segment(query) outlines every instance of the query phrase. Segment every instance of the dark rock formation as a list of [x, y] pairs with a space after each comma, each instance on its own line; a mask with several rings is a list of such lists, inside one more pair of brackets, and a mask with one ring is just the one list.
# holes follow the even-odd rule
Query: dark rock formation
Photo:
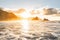
[[48, 19], [44, 18], [43, 21], [50, 21]]
[[41, 19], [37, 17], [33, 17], [32, 20], [41, 20]]
[[19, 18], [12, 12], [8, 12], [1, 9], [0, 10], [0, 21], [10, 20], [14, 20]]

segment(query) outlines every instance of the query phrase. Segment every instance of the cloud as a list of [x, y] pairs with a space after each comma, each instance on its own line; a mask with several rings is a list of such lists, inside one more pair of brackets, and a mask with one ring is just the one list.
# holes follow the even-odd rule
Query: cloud
[[58, 8], [42, 8], [41, 13], [42, 15], [43, 13], [44, 18], [51, 20], [60, 20], [60, 9]]
[[51, 15], [59, 13], [57, 12], [59, 11], [55, 8], [43, 8], [42, 11], [43, 15]]
[[20, 10], [19, 8], [16, 12], [18, 13], [22, 13], [26, 11], [26, 9], [22, 8]]
[[[42, 7], [44, 8], [39, 8], [35, 10], [38, 11], [38, 9], [40, 13], [39, 14], [37, 13], [39, 18], [45, 19], [44, 18], [51, 20], [60, 20], [60, 9], [58, 8], [54, 8], [46, 7]], [[35, 14], [35, 13], [34, 12], [34, 14]]]

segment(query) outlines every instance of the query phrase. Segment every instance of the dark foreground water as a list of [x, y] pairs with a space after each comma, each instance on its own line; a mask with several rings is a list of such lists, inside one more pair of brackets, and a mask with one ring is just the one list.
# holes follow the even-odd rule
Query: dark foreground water
[[[0, 40], [60, 40], [60, 22], [58, 21], [49, 21], [45, 22], [37, 21], [29, 21], [29, 25], [27, 22], [22, 23], [22, 21], [8, 21], [10, 22], [7, 21], [5, 22], [0, 22]], [[24, 23], [25, 26], [23, 26]], [[25, 23], [26, 23], [26, 24], [25, 25]]]

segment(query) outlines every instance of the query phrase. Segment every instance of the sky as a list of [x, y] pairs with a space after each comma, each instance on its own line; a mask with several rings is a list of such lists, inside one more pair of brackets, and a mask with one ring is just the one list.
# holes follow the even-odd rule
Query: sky
[[[60, 0], [0, 0], [0, 7], [10, 9], [18, 9], [22, 8], [33, 9], [38, 9], [43, 7], [47, 7], [56, 8], [60, 8]], [[59, 17], [54, 17], [52, 18], [51, 16], [49, 17], [48, 18], [53, 19], [59, 19], [60, 21], [60, 17], [58, 18]]]
[[33, 8], [34, 9], [47, 6], [50, 7], [56, 8], [60, 8], [60, 0], [0, 0], [0, 7], [13, 9], [23, 8], [32, 9]]

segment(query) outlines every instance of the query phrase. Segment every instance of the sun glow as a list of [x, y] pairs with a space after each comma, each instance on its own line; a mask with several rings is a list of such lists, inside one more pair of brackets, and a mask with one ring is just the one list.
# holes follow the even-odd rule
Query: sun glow
[[41, 12], [41, 15], [40, 13], [38, 17], [42, 19], [42, 21], [45, 17]]
[[21, 17], [26, 18], [30, 17], [30, 14], [25, 12], [21, 14]]
[[22, 28], [22, 32], [23, 32], [27, 33], [29, 29], [29, 20], [26, 19], [30, 17], [30, 15], [29, 11], [26, 11], [21, 14], [19, 15], [24, 19], [21, 20]]
[[44, 14], [38, 14], [38, 13], [33, 15], [29, 13], [29, 10], [28, 12], [24, 12], [21, 14], [19, 15], [24, 19], [21, 20], [22, 28], [22, 32], [23, 32], [27, 33], [29, 30], [29, 22], [28, 18], [31, 17], [36, 17], [36, 16], [42, 19], [44, 18], [43, 15]]

